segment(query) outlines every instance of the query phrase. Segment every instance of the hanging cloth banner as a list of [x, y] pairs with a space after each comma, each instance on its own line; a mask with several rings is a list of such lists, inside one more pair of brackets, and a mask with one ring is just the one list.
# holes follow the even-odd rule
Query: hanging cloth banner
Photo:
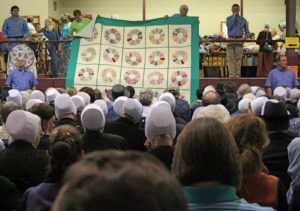
[[169, 87], [178, 87], [182, 96], [188, 101], [194, 101], [199, 84], [199, 36], [198, 17], [176, 17], [162, 18], [144, 21], [128, 21], [104, 18], [99, 16], [78, 34], [73, 41], [71, 55], [67, 73], [66, 88], [73, 86], [79, 89], [83, 87], [88, 87], [100, 89], [104, 97], [107, 90], [116, 84], [129, 85], [135, 87], [136, 93], [145, 88], [149, 88], [154, 92], [154, 96], [158, 96]]

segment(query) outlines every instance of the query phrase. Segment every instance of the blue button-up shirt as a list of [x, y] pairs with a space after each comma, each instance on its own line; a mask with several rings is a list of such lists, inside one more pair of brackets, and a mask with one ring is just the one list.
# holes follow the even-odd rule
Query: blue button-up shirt
[[30, 89], [31, 89], [38, 84], [37, 80], [33, 73], [29, 70], [24, 70], [16, 69], [10, 72], [6, 81], [5, 84], [6, 85], [14, 89], [16, 89], [20, 91], [24, 91]]
[[18, 38], [25, 37], [25, 38], [29, 36], [29, 30], [27, 24], [27, 23], [24, 18], [21, 17], [15, 18], [11, 16], [5, 20], [2, 28], [2, 32], [3, 38]]
[[271, 87], [272, 89], [273, 90], [278, 87], [280, 86], [293, 88], [297, 86], [299, 86], [299, 82], [295, 75], [294, 71], [286, 68], [283, 69], [278, 67], [274, 69], [268, 74], [268, 77], [265, 83], [266, 88], [267, 87]]
[[[39, 31], [42, 33], [49, 39], [47, 40], [59, 40], [59, 36], [57, 31], [54, 29], [51, 31], [49, 31], [45, 28], [43, 28]], [[54, 44], [48, 44], [48, 46], [53, 47], [55, 47], [56, 50], [58, 45], [57, 43], [52, 43]]]
[[228, 34], [229, 37], [242, 37], [245, 31], [245, 34], [248, 39], [250, 37], [250, 33], [249, 31], [247, 22], [245, 18], [241, 16], [236, 17], [232, 15], [230, 16], [228, 16], [226, 22]]

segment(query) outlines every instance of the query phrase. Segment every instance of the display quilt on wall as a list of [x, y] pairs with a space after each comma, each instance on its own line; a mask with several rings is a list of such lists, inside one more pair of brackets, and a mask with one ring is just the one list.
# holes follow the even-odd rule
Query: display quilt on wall
[[93, 26], [90, 38], [75, 38], [73, 42], [71, 56], [67, 74], [66, 87], [74, 86], [79, 89], [86, 86], [99, 89], [104, 93], [115, 84], [131, 85], [135, 88], [137, 95], [142, 88], [150, 88], [157, 96], [169, 87], [178, 86], [181, 93], [187, 101], [191, 101], [195, 99], [195, 94], [199, 84], [199, 38], [198, 17], [178, 17], [162, 18], [145, 21], [129, 21], [119, 20], [97, 17]]

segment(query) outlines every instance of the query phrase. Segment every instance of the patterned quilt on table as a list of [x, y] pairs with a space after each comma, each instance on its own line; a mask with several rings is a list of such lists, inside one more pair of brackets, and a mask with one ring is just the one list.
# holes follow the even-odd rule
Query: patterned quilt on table
[[134, 87], [137, 93], [144, 88], [151, 88], [157, 97], [161, 93], [168, 87], [178, 86], [181, 94], [187, 101], [191, 101], [195, 99], [195, 93], [199, 85], [199, 58], [198, 17], [186, 17], [162, 18], [144, 21], [129, 21], [110, 19], [101, 17], [97, 17], [93, 26], [90, 38], [77, 38], [73, 41], [70, 61], [67, 74], [66, 87], [73, 86], [80, 88], [86, 86], [99, 89], [104, 93], [114, 85], [119, 83], [125, 86], [130, 85]]

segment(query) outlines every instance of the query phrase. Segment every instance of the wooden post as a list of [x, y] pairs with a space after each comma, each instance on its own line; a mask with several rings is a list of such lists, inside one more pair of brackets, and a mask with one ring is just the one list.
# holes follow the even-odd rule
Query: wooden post
[[243, 16], [243, 8], [244, 10], [243, 0], [240, 0], [240, 8], [241, 16]]
[[146, 19], [146, 0], [143, 0], [143, 21], [147, 20]]

